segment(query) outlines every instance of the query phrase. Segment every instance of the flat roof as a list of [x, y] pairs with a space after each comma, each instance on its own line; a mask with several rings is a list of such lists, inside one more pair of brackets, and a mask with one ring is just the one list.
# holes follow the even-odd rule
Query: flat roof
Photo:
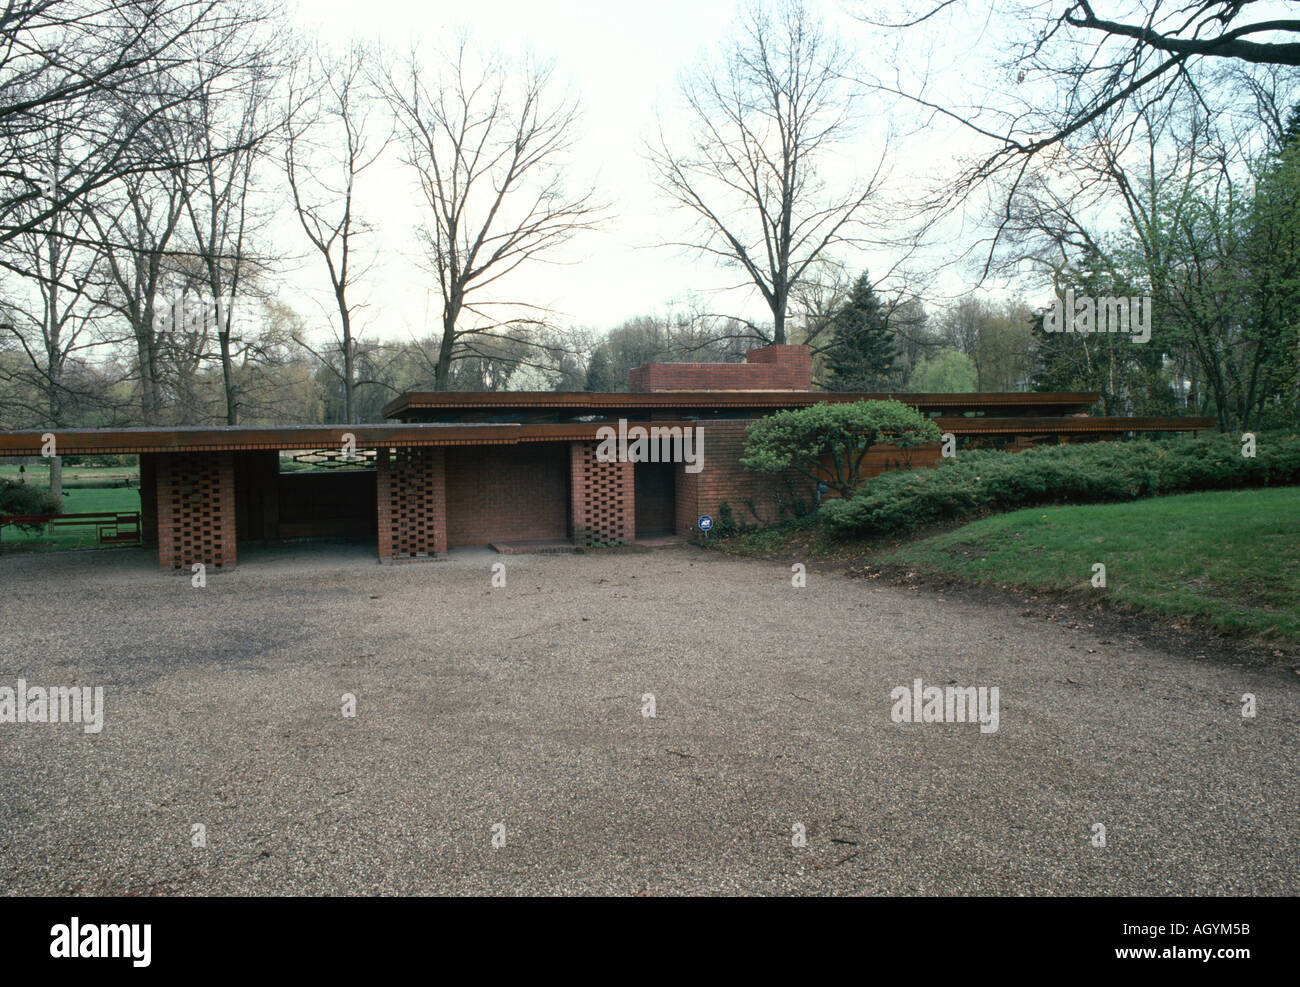
[[230, 450], [341, 448], [349, 432], [359, 449], [399, 446], [490, 444], [511, 444], [518, 441], [522, 425], [507, 423], [400, 424], [400, 423], [360, 425], [240, 426], [163, 426], [90, 429], [36, 429], [0, 433], [0, 455], [39, 455], [45, 434], [54, 434], [59, 454], [178, 452]]
[[1082, 410], [1099, 401], [1099, 392], [981, 392], [959, 393], [849, 392], [788, 391], [773, 390], [742, 391], [709, 390], [704, 391], [592, 392], [406, 392], [385, 406], [382, 413], [388, 419], [412, 410], [437, 409], [568, 409], [573, 411], [642, 408], [795, 408], [820, 403], [842, 403], [866, 400], [896, 400], [919, 409], [953, 407], [959, 405], [973, 409], [988, 407], [1030, 407]]
[[[523, 443], [592, 440], [608, 422], [572, 422], [566, 423], [459, 423], [274, 426], [194, 426], [87, 429], [40, 429], [0, 432], [0, 456], [40, 456], [45, 434], [54, 434], [59, 455], [342, 448], [345, 434], [353, 435], [357, 449], [422, 446], [509, 445]], [[942, 416], [931, 420], [942, 430], [961, 435], [1124, 433], [1132, 431], [1195, 431], [1213, 428], [1216, 422], [1211, 418], [1103, 417], [984, 417]], [[679, 427], [684, 423], [650, 422], [644, 426]], [[710, 422], [700, 422], [707, 434]]]
[[1042, 434], [1073, 434], [1094, 433], [1121, 434], [1129, 432], [1169, 432], [1200, 431], [1214, 428], [1217, 423], [1215, 419], [1206, 417], [1094, 416], [1079, 415], [1066, 417], [1012, 417], [1002, 418], [953, 416], [930, 419], [943, 431], [949, 431], [957, 435]]

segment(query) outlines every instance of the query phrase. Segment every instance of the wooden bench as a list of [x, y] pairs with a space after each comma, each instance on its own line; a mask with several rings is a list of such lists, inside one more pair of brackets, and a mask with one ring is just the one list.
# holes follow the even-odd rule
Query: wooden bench
[[138, 545], [142, 543], [141, 517], [140, 512], [93, 512], [91, 513], [62, 514], [0, 515], [0, 528], [7, 524], [18, 526], [47, 525], [51, 527], [95, 526], [99, 545]]

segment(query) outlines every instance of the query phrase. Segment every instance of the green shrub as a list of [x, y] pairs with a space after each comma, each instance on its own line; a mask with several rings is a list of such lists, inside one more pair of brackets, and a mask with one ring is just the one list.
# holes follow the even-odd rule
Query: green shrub
[[830, 404], [822, 403], [799, 409], [782, 411], [764, 417], [749, 426], [742, 465], [753, 471], [780, 475], [793, 471], [815, 482], [821, 478], [823, 461], [830, 460], [832, 464], [828, 485], [844, 496], [852, 493], [860, 482], [862, 464], [871, 446], [882, 443], [895, 445], [907, 452], [918, 445], [940, 442], [941, 436], [936, 425], [923, 417], [914, 409], [893, 400]]
[[729, 503], [724, 501], [719, 504], [717, 517], [714, 521], [714, 525], [709, 534], [715, 537], [727, 537], [745, 532], [754, 527], [736, 519]]
[[1039, 504], [1120, 501], [1180, 492], [1300, 483], [1300, 434], [1276, 433], [1258, 435], [1255, 458], [1244, 457], [1237, 436], [1212, 435], [1173, 441], [1138, 440], [1036, 448], [1017, 453], [972, 450], [933, 469], [890, 472], [877, 477], [851, 497], [825, 503], [820, 515], [828, 530], [840, 536], [899, 535], [929, 524], [957, 520], [985, 512], [1010, 510]]
[[82, 455], [72, 455], [63, 457], [63, 463], [65, 467], [108, 468], [118, 468], [137, 465], [139, 457], [133, 454], [86, 454]]
[[[50, 492], [48, 488], [32, 484], [19, 483], [8, 479], [0, 479], [0, 515], [60, 514], [63, 509], [61, 499]], [[41, 526], [22, 525], [23, 530], [37, 530]]]

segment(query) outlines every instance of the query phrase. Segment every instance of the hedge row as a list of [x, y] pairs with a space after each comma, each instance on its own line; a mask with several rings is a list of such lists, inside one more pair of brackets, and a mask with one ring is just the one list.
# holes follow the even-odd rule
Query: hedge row
[[1082, 445], [1041, 447], [1017, 453], [966, 451], [934, 468], [890, 472], [873, 479], [850, 498], [829, 501], [820, 510], [826, 529], [840, 536], [901, 535], [926, 525], [958, 520], [980, 514], [1051, 503], [1081, 503], [1131, 500], [1149, 496], [1217, 489], [1300, 483], [1300, 434], [1274, 433], [1257, 436], [1255, 457], [1245, 457], [1238, 437], [1217, 434], [1168, 440], [1105, 441]]

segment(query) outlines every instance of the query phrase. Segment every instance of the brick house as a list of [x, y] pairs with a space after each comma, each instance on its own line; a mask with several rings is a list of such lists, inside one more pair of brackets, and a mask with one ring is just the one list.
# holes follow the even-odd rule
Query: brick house
[[[538, 392], [411, 392], [384, 408], [387, 424], [346, 426], [128, 428], [55, 431], [58, 454], [132, 453], [140, 456], [142, 528], [165, 569], [187, 569], [196, 561], [220, 568], [236, 564], [239, 543], [325, 537], [373, 538], [380, 562], [436, 558], [452, 547], [488, 545], [508, 553], [692, 535], [700, 515], [718, 515], [725, 507], [740, 521], [773, 521], [800, 500], [809, 504], [814, 496], [806, 477], [762, 477], [739, 466], [748, 422], [776, 410], [889, 396], [915, 407], [965, 444], [1004, 443], [1015, 449], [1042, 442], [1112, 437], [1138, 431], [1187, 431], [1213, 427], [1209, 419], [1100, 418], [1081, 414], [1098, 399], [1095, 393], [852, 394], [811, 390], [811, 351], [805, 346], [772, 345], [750, 351], [744, 364], [652, 364], [631, 370], [628, 393]], [[680, 462], [606, 461], [596, 453], [603, 433], [621, 421], [645, 427], [698, 429], [703, 438], [703, 459], [697, 472]], [[369, 468], [288, 472], [280, 470], [283, 451], [338, 450], [348, 446]], [[0, 432], [0, 456], [38, 456], [44, 432]], [[902, 465], [899, 449], [879, 445], [868, 452], [867, 476]], [[910, 466], [932, 465], [939, 457], [938, 445], [912, 450]]]

